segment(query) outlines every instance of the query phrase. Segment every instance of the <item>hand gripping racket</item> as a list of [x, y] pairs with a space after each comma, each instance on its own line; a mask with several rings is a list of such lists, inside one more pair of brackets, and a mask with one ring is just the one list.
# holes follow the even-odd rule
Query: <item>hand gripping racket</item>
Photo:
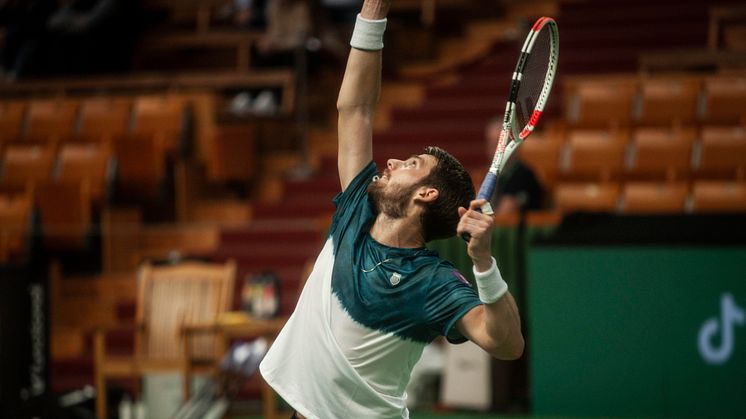
[[551, 90], [557, 66], [559, 53], [559, 38], [557, 25], [553, 18], [541, 17], [533, 25], [523, 45], [512, 79], [501, 132], [494, 157], [477, 195], [477, 199], [485, 199], [489, 202], [481, 208], [483, 213], [492, 215], [493, 211], [489, 203], [496, 188], [498, 177], [509, 158], [518, 147], [534, 130], [541, 116]]

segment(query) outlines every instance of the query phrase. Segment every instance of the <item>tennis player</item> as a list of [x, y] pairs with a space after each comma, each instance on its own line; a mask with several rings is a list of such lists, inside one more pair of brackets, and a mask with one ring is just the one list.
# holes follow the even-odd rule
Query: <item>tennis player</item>
[[[338, 99], [339, 121], [338, 169], [342, 191], [333, 200], [336, 206], [328, 238], [307, 281], [294, 311], [259, 368], [268, 384], [296, 411], [293, 417], [315, 419], [409, 418], [405, 388], [424, 347], [439, 335], [454, 344], [470, 340], [498, 359], [520, 358], [524, 346], [518, 310], [490, 253], [493, 217], [477, 211], [486, 201], [476, 199], [471, 179], [460, 163], [445, 151], [434, 146], [403, 160], [390, 159], [381, 173], [372, 161], [372, 119], [380, 88], [382, 42], [390, 0], [365, 0], [353, 33], [349, 58]], [[468, 233], [471, 237], [466, 249], [473, 262], [478, 291], [474, 291], [453, 265], [425, 247], [427, 241]]]

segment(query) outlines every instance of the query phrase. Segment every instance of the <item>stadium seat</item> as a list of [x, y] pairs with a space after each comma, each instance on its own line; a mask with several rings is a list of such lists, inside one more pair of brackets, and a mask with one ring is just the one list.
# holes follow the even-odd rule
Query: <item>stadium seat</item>
[[716, 127], [710, 126], [702, 128], [701, 137], [701, 145], [698, 156], [694, 163], [698, 177], [713, 178], [734, 178], [743, 179], [746, 171], [746, 133], [743, 127], [739, 126], [733, 127]]
[[723, 213], [742, 212], [746, 211], [746, 183], [740, 182], [698, 181], [693, 184], [692, 197], [692, 210], [696, 213]]
[[605, 181], [618, 177], [623, 172], [628, 135], [627, 130], [616, 130], [612, 131], [602, 130], [573, 130], [568, 135], [566, 150], [561, 162], [561, 176], [564, 180]]
[[87, 140], [99, 140], [103, 138], [112, 138], [126, 134], [129, 128], [132, 104], [130, 99], [107, 97], [102, 97], [84, 100], [81, 105], [78, 137]]
[[26, 237], [31, 225], [32, 200], [29, 194], [6, 194], [0, 194], [0, 264], [5, 263], [23, 254], [26, 246]]
[[77, 182], [41, 182], [35, 188], [36, 203], [41, 217], [41, 226], [45, 247], [52, 249], [82, 249], [88, 247], [88, 237], [91, 226], [92, 214], [90, 191], [90, 187], [87, 181]]
[[746, 76], [734, 76], [713, 76], [705, 79], [704, 88], [704, 101], [702, 111], [700, 118], [703, 123], [708, 124], [733, 124], [746, 123]]
[[13, 143], [6, 147], [2, 161], [2, 174], [0, 178], [0, 184], [6, 187], [21, 189], [25, 188], [30, 184], [42, 181], [46, 181], [50, 179], [55, 157], [54, 147], [50, 145], [40, 144]]
[[586, 183], [562, 183], [555, 188], [554, 195], [555, 207], [563, 213], [579, 212], [614, 212], [617, 207], [620, 193], [618, 184]]
[[114, 156], [116, 160], [117, 178], [117, 191], [126, 197], [157, 198], [159, 194], [159, 189], [166, 173], [166, 157], [161, 135], [128, 135], [123, 137], [116, 138], [113, 143]]
[[0, 144], [19, 138], [23, 127], [23, 120], [26, 109], [26, 103], [19, 101], [0, 101]]
[[106, 196], [111, 177], [109, 172], [112, 155], [109, 145], [98, 143], [67, 143], [62, 145], [58, 157], [56, 179], [63, 182], [84, 181], [89, 182], [92, 201], [98, 204], [102, 204]]
[[560, 155], [562, 145], [561, 140], [537, 132], [521, 145], [517, 152], [524, 163], [532, 168], [541, 182], [547, 189], [551, 189], [556, 180], [559, 169]]
[[635, 120], [639, 125], [650, 126], [690, 124], [696, 120], [701, 84], [699, 79], [691, 77], [689, 78], [660, 78], [644, 80], [641, 87], [640, 105], [636, 112]]
[[29, 103], [25, 135], [25, 140], [38, 141], [49, 141], [72, 137], [74, 134], [76, 127], [78, 112], [78, 102], [69, 100], [63, 100], [46, 99], [42, 100], [34, 100]]
[[632, 77], [622, 79], [611, 77], [604, 79], [588, 81], [579, 81], [575, 83], [568, 83], [566, 91], [566, 117], [571, 126], [583, 128], [604, 128], [629, 125], [632, 117], [633, 104], [637, 94], [637, 79]]
[[684, 178], [689, 174], [692, 160], [692, 149], [696, 134], [695, 128], [677, 129], [667, 128], [640, 128], [633, 132], [631, 153], [627, 168], [629, 177], [640, 180], [661, 179], [665, 178], [671, 180]]
[[188, 122], [186, 111], [186, 104], [183, 98], [175, 96], [143, 96], [135, 99], [132, 112], [132, 133], [143, 136], [156, 135], [163, 137], [162, 145], [167, 152], [172, 153], [178, 150]]
[[627, 182], [623, 188], [622, 201], [621, 208], [624, 213], [649, 213], [670, 214], [683, 212], [688, 194], [688, 187], [686, 183], [667, 183], [645, 182]]

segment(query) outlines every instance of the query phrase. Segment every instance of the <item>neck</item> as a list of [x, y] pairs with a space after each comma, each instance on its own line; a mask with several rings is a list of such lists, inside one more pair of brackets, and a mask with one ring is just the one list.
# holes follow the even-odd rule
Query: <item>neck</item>
[[414, 248], [423, 247], [425, 243], [420, 225], [419, 215], [415, 214], [403, 218], [393, 219], [382, 213], [379, 213], [370, 231], [371, 237], [379, 243], [392, 247], [405, 248]]

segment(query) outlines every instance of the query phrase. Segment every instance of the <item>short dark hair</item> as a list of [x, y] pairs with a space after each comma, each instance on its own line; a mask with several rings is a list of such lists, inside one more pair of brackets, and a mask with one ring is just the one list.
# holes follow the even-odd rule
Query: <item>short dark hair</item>
[[428, 204], [421, 217], [425, 242], [452, 237], [456, 234], [456, 229], [459, 221], [458, 208], [463, 207], [468, 208], [471, 200], [475, 199], [475, 192], [473, 183], [469, 174], [460, 162], [450, 154], [439, 147], [431, 146], [425, 148], [424, 153], [437, 158], [437, 163], [428, 176], [420, 182], [421, 185], [432, 187], [438, 190], [439, 194], [436, 200]]

